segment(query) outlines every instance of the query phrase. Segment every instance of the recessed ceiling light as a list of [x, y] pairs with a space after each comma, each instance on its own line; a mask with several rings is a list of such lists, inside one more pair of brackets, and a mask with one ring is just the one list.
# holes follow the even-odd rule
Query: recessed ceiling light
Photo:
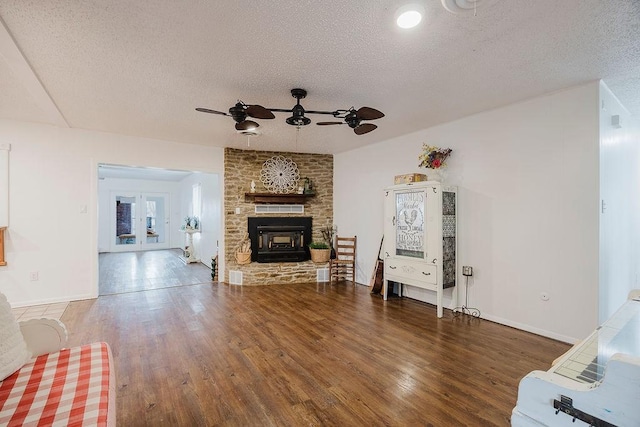
[[421, 22], [422, 16], [424, 12], [424, 8], [418, 4], [408, 4], [399, 8], [396, 13], [396, 23], [400, 28], [407, 29], [412, 28], [416, 26]]

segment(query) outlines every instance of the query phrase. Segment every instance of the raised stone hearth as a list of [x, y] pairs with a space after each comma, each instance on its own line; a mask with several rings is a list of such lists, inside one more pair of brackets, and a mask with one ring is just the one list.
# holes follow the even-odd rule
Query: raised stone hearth
[[[274, 217], [274, 213], [264, 214], [256, 214], [254, 201], [244, 195], [250, 192], [252, 179], [256, 184], [256, 193], [267, 193], [260, 180], [260, 173], [263, 163], [274, 156], [280, 155], [293, 160], [297, 165], [301, 179], [307, 177], [311, 179], [315, 192], [315, 197], [307, 198], [304, 203], [304, 214], [277, 214], [283, 217], [313, 217], [312, 240], [322, 240], [321, 227], [333, 224], [333, 155], [242, 150], [225, 148], [225, 190], [224, 201], [225, 223], [225, 277], [228, 282], [230, 270], [243, 272], [243, 285], [260, 285], [284, 283], [303, 283], [316, 282], [317, 269], [328, 268], [328, 264], [316, 264], [310, 261], [298, 262], [287, 262], [238, 264], [235, 259], [235, 249], [248, 231], [248, 217]], [[240, 213], [236, 213], [237, 207]]]
[[262, 263], [252, 262], [251, 264], [241, 265], [236, 264], [229, 269], [243, 272], [243, 285], [255, 286], [260, 285], [273, 285], [289, 283], [308, 283], [317, 281], [317, 269], [328, 268], [328, 263], [322, 264], [317, 264], [310, 261], [305, 262], [269, 263]]

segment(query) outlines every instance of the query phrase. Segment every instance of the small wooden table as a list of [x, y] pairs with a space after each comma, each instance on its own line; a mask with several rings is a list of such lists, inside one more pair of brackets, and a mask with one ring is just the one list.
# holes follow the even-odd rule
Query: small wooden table
[[122, 244], [126, 243], [127, 239], [135, 239], [137, 235], [133, 234], [121, 234], [117, 236], [119, 240], [119, 243]]
[[[121, 234], [117, 236], [120, 244], [125, 244], [128, 238], [129, 239], [135, 239], [137, 235], [133, 234]], [[155, 243], [158, 243], [159, 234], [155, 233], [147, 233], [146, 235], [147, 239], [150, 238], [155, 238]]]

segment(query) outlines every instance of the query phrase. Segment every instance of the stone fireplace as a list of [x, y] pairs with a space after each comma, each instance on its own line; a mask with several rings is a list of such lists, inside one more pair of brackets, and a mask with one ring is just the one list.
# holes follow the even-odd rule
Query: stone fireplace
[[301, 262], [309, 259], [309, 252], [307, 248], [311, 242], [312, 224], [312, 217], [248, 217], [248, 231], [252, 249], [252, 261], [263, 263], [286, 262]]
[[[333, 156], [325, 154], [257, 151], [226, 148], [225, 153], [224, 193], [225, 251], [219, 255], [225, 257], [225, 281], [229, 281], [231, 271], [236, 278], [238, 272], [242, 273], [242, 285], [263, 285], [316, 282], [318, 269], [328, 268], [328, 264], [315, 264], [309, 260], [308, 254], [302, 261], [289, 258], [289, 251], [298, 252], [297, 256], [301, 256], [301, 249], [308, 253], [308, 242], [322, 240], [321, 228], [333, 224]], [[302, 186], [305, 178], [309, 178], [313, 183], [315, 195], [295, 203], [304, 205], [304, 213], [256, 213], [255, 207], [260, 203], [245, 195], [251, 191], [251, 181], [256, 182], [256, 194], [269, 192], [262, 185], [260, 178], [263, 163], [274, 156], [278, 155], [293, 160], [298, 168]], [[263, 229], [263, 248], [271, 243], [271, 247], [280, 251], [280, 260], [271, 262], [262, 262], [257, 259], [257, 240], [252, 245], [252, 262], [248, 264], [238, 264], [235, 258], [236, 247], [245, 237], [248, 231], [249, 218], [269, 218], [269, 217], [296, 221], [306, 217], [311, 219], [311, 232], [305, 231], [301, 247], [292, 249], [291, 234], [278, 234], [283, 230], [273, 229]], [[265, 240], [265, 231], [273, 234]], [[275, 225], [261, 224], [267, 228]]]

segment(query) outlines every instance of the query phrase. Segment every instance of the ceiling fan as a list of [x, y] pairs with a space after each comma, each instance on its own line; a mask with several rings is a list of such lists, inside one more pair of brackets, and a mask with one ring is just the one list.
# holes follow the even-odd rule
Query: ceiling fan
[[247, 117], [250, 117], [260, 119], [274, 119], [275, 115], [267, 109], [259, 105], [247, 105], [239, 100], [234, 106], [230, 108], [228, 113], [227, 113], [206, 108], [196, 108], [196, 111], [214, 114], [229, 116], [233, 118], [236, 122], [235, 127], [237, 131], [248, 131], [257, 128], [259, 124], [251, 120], [247, 120]]
[[317, 125], [339, 125], [346, 124], [353, 129], [355, 134], [360, 135], [370, 132], [376, 129], [377, 125], [370, 123], [362, 123], [363, 120], [375, 120], [384, 117], [384, 114], [377, 110], [369, 107], [362, 107], [356, 111], [354, 107], [334, 116], [337, 118], [344, 118], [343, 122], [336, 121], [330, 122], [318, 122]]
[[275, 118], [272, 112], [289, 112], [293, 114], [285, 120], [287, 124], [298, 127], [305, 126], [312, 122], [305, 114], [320, 114], [331, 115], [336, 118], [343, 119], [343, 121], [323, 122], [318, 122], [317, 125], [337, 125], [346, 124], [353, 129], [358, 136], [372, 131], [376, 129], [377, 125], [370, 123], [362, 123], [362, 121], [375, 120], [384, 117], [383, 113], [371, 107], [362, 107], [357, 110], [353, 107], [349, 109], [343, 109], [332, 111], [317, 111], [305, 110], [299, 101], [307, 96], [307, 91], [299, 88], [291, 89], [291, 94], [297, 101], [295, 106], [290, 109], [270, 108], [266, 108], [259, 105], [247, 105], [240, 101], [226, 113], [205, 108], [196, 108], [197, 111], [230, 116], [236, 121], [235, 129], [241, 132], [255, 129], [260, 125], [252, 120], [247, 120], [247, 117], [262, 119], [271, 119]]

